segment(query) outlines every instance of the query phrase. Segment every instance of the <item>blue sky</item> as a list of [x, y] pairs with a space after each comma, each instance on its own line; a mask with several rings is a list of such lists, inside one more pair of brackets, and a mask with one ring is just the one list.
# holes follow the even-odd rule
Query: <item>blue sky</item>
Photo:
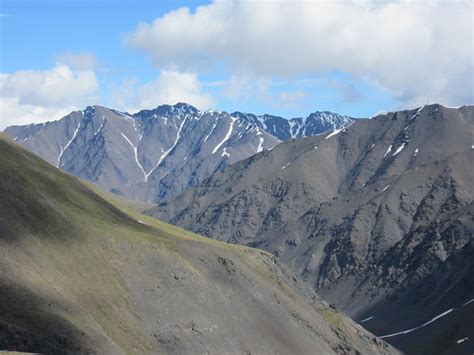
[[56, 119], [70, 110], [94, 103], [130, 111], [154, 107], [160, 104], [186, 100], [202, 109], [212, 108], [229, 111], [237, 110], [258, 113], [272, 113], [287, 117], [302, 116], [316, 110], [328, 110], [359, 117], [367, 117], [383, 111], [414, 107], [429, 102], [457, 105], [472, 103], [473, 66], [472, 61], [472, 5], [469, 1], [447, 2], [385, 2], [366, 0], [359, 2], [272, 2], [206, 1], [74, 0], [2, 0], [0, 11], [0, 61], [1, 128], [7, 125]]

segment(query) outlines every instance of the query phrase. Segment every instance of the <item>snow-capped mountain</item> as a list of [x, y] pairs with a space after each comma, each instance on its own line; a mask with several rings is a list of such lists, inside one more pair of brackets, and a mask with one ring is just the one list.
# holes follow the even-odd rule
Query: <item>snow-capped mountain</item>
[[173, 105], [163, 105], [151, 110], [143, 110], [134, 115], [99, 106], [89, 106], [85, 110], [73, 112], [60, 120], [41, 124], [8, 127], [5, 131], [9, 136], [52, 164], [72, 174], [99, 184], [106, 189], [125, 196], [148, 202], [157, 202], [176, 195], [197, 184], [229, 164], [274, 147], [283, 140], [320, 133], [324, 129], [331, 130], [352, 122], [351, 118], [328, 113], [313, 113], [308, 118], [287, 120], [277, 116], [219, 112], [211, 110], [202, 112], [184, 102]]
[[325, 111], [323, 112], [315, 112], [304, 118], [297, 118], [287, 119], [277, 116], [265, 114], [259, 116], [249, 113], [235, 112], [231, 115], [244, 119], [257, 125], [262, 129], [268, 132], [282, 141], [294, 138], [300, 138], [312, 136], [346, 127], [354, 122], [353, 118], [335, 113]]

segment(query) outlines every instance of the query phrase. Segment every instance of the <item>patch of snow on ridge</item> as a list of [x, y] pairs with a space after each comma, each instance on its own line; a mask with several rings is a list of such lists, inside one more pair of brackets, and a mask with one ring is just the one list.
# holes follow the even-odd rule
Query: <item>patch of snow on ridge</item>
[[155, 167], [150, 170], [145, 176], [145, 182], [147, 182], [149, 177], [160, 165], [163, 161], [176, 146], [181, 136], [181, 132], [184, 125], [188, 118], [184, 118], [178, 130], [176, 138], [174, 142], [168, 150], [162, 153], [162, 155], [155, 166]]
[[142, 172], [144, 176], [144, 181], [146, 182], [147, 175], [143, 167], [139, 161], [138, 156], [138, 150], [136, 146], [130, 141], [128, 137], [121, 132], [120, 132], [122, 136], [130, 145], [134, 151], [135, 162]]
[[342, 131], [344, 129], [337, 129], [335, 130], [325, 137], [326, 140], [336, 135]]
[[263, 152], [263, 147], [264, 139], [263, 137], [259, 137], [259, 145], [257, 149], [257, 153], [261, 152], [262, 150]]
[[381, 192], [383, 192], [387, 190], [389, 188], [390, 188], [391, 185], [390, 184], [385, 187], [384, 188]]
[[80, 123], [82, 122], [79, 122], [77, 127], [74, 132], [72, 137], [69, 141], [64, 147], [64, 149], [62, 146], [57, 161], [57, 166], [55, 167], [59, 168], [60, 166], [61, 159], [63, 155], [66, 150], [70, 145], [76, 137], [78, 132], [80, 128]]
[[404, 334], [407, 334], [426, 326], [443, 317], [450, 313], [455, 309], [452, 308], [438, 315], [432, 319], [426, 322], [419, 326], [406, 330], [386, 335], [380, 336], [378, 337], [381, 338], [386, 338]]
[[94, 134], [94, 136], [95, 136], [100, 133], [100, 132], [103, 128], [105, 123], [105, 118], [104, 120], [100, 126]]
[[227, 147], [224, 147], [221, 157], [230, 157], [230, 155], [227, 151]]
[[418, 117], [421, 112], [424, 108], [426, 106], [421, 106], [423, 107], [420, 107], [414, 115], [411, 115], [413, 116], [409, 119], [412, 120]]
[[371, 316], [367, 318], [360, 321], [360, 323], [364, 323], [374, 318], [374, 316]]
[[217, 124], [217, 117], [214, 116], [214, 123], [211, 129], [204, 139], [203, 141], [206, 142], [209, 138], [214, 132], [216, 128]]
[[223, 144], [227, 142], [231, 135], [233, 130], [233, 126], [237, 118], [230, 116], [231, 121], [230, 124], [229, 128], [225, 136], [222, 141], [218, 144], [217, 144], [215, 148], [213, 149], [212, 154], [215, 154], [220, 148]]
[[384, 158], [390, 153], [392, 149], [392, 145], [390, 145], [387, 150], [384, 156]]
[[463, 307], [473, 302], [474, 302], [474, 298], [466, 302], [462, 305]]
[[468, 340], [468, 337], [464, 337], [464, 338], [457, 340], [456, 343], [459, 344], [463, 343], [463, 342]]
[[419, 151], [419, 150], [417, 147], [414, 152], [414, 157], [416, 157]]
[[289, 120], [288, 121], [290, 128], [290, 134], [292, 138], [295, 138], [296, 136], [296, 132], [294, 132], [293, 127], [299, 123], [295, 122], [297, 121], [293, 119]]
[[133, 117], [127, 113], [115, 110], [114, 111], [115, 113], [124, 118], [128, 120], [130, 120], [134, 121], [134, 117]]
[[404, 149], [405, 145], [405, 143], [401, 143], [403, 144], [394, 152], [392, 156], [396, 156], [398, 154]]
[[290, 162], [285, 165], [281, 167], [281, 170], [283, 170], [291, 164], [291, 162]]

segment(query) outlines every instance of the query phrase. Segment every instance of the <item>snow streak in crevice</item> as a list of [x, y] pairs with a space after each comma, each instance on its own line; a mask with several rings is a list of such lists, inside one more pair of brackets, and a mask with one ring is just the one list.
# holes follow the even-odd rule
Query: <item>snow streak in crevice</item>
[[58, 156], [57, 162], [57, 166], [55, 167], [59, 168], [60, 167], [61, 159], [63, 155], [66, 150], [74, 140], [75, 139], [80, 128], [80, 124], [82, 124], [79, 122], [77, 127], [74, 132], [72, 137], [64, 147], [65, 148], [61, 147], [61, 150]]

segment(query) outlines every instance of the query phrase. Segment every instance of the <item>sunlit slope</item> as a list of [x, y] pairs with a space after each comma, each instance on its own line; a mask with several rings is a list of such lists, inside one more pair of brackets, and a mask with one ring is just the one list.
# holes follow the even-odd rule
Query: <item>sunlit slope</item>
[[93, 191], [76, 179], [62, 172], [0, 136], [0, 349], [48, 353], [69, 352], [126, 353], [225, 353], [353, 353], [357, 350], [365, 354], [393, 352], [391, 348], [328, 307], [303, 284], [295, 282], [268, 254], [255, 250], [212, 241], [131, 212], [114, 200]]

